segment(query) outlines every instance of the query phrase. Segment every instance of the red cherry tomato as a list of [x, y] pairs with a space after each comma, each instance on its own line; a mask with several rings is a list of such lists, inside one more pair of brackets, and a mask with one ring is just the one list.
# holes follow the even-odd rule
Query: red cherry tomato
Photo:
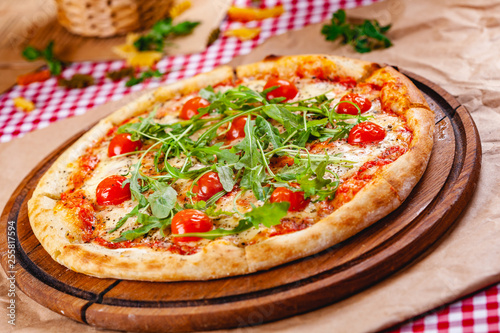
[[108, 147], [108, 156], [110, 157], [139, 150], [142, 146], [142, 142], [140, 140], [134, 141], [131, 140], [131, 135], [127, 133], [122, 133], [116, 135], [111, 141]]
[[[203, 212], [198, 210], [192, 209], [187, 209], [181, 211], [174, 215], [172, 220], [171, 227], [172, 234], [180, 234], [200, 232], [206, 232], [212, 229], [213, 225], [209, 217]], [[197, 241], [202, 238], [196, 237], [173, 237], [173, 242], [186, 242]]]
[[220, 181], [218, 174], [215, 172], [208, 172], [201, 177], [193, 187], [193, 193], [196, 193], [196, 199], [205, 201], [209, 199], [214, 195], [219, 192], [223, 190], [223, 187]]
[[283, 79], [275, 78], [270, 78], [266, 83], [263, 90], [270, 88], [274, 86], [278, 86], [279, 87], [270, 92], [266, 96], [268, 100], [275, 98], [282, 97], [287, 98], [283, 101], [286, 102], [294, 98], [298, 94], [298, 90], [295, 85], [291, 82]]
[[123, 202], [131, 199], [130, 184], [128, 183], [122, 188], [122, 184], [127, 178], [123, 176], [116, 175], [112, 175], [102, 180], [98, 185], [96, 191], [96, 195], [97, 203], [102, 206], [113, 205], [117, 205]]
[[[341, 98], [341, 102], [348, 101], [356, 104], [360, 109], [362, 114], [370, 109], [372, 105], [371, 101], [354, 93], [348, 93]], [[337, 113], [341, 114], [345, 114], [358, 115], [358, 109], [353, 105], [349, 103], [340, 103], [337, 108]]]
[[245, 133], [244, 128], [246, 124], [247, 118], [247, 116], [242, 116], [235, 118], [232, 122], [228, 132], [226, 134], [225, 142], [228, 143], [236, 139], [245, 137]]
[[348, 137], [348, 143], [352, 145], [357, 145], [369, 143], [373, 143], [382, 141], [385, 137], [386, 133], [385, 129], [378, 125], [371, 122], [363, 122], [354, 126], [351, 130]]
[[309, 203], [311, 199], [304, 199], [304, 192], [300, 191], [301, 192], [294, 192], [284, 187], [277, 187], [273, 192], [270, 198], [270, 203], [281, 202], [289, 202], [290, 204], [288, 211], [292, 212], [295, 211], [300, 211], [304, 209]]
[[198, 109], [206, 107], [210, 105], [210, 103], [206, 100], [200, 97], [194, 97], [187, 101], [183, 106], [179, 116], [181, 118], [179, 119], [187, 120], [191, 119], [195, 115], [199, 114]]

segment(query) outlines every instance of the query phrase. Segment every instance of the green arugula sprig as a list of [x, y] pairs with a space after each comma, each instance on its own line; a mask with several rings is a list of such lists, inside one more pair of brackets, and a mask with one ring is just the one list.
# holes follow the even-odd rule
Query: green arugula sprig
[[36, 48], [32, 46], [28, 46], [23, 50], [22, 55], [26, 60], [30, 61], [34, 61], [41, 58], [46, 61], [48, 68], [52, 75], [57, 75], [61, 74], [63, 66], [62, 61], [56, 58], [53, 51], [54, 45], [54, 41], [50, 41], [47, 45], [45, 49], [41, 50]]
[[370, 52], [375, 49], [386, 48], [392, 46], [392, 42], [384, 34], [390, 29], [391, 25], [384, 26], [380, 26], [379, 22], [375, 20], [366, 20], [361, 24], [358, 25], [346, 22], [346, 14], [343, 9], [339, 9], [337, 12], [333, 13], [331, 20], [331, 24], [327, 24], [322, 27], [321, 33], [326, 36], [326, 40], [333, 41], [340, 37], [342, 44], [351, 44], [357, 52], [362, 53]]
[[[367, 119], [358, 111], [358, 115], [336, 114], [337, 105], [331, 106], [333, 101], [324, 94], [297, 102], [284, 103], [282, 97], [268, 101], [265, 96], [275, 86], [260, 93], [243, 86], [235, 88], [217, 92], [211, 87], [201, 90], [198, 95], [210, 101], [210, 106], [198, 110], [199, 114], [187, 120], [172, 124], [160, 124], [155, 121], [156, 111], [136, 122], [123, 125], [118, 129], [118, 133], [130, 133], [133, 140], [141, 140], [149, 145], [147, 150], [134, 153], [141, 154], [137, 162], [132, 166], [128, 180], [134, 200], [138, 203], [130, 213], [125, 215], [110, 232], [119, 230], [129, 218], [136, 217], [139, 228], [123, 232], [115, 241], [131, 240], [146, 234], [157, 227], [162, 232], [171, 224], [171, 219], [176, 212], [188, 208], [199, 209], [214, 217], [236, 214], [243, 216], [237, 227], [231, 230], [218, 229], [205, 233], [197, 233], [191, 235], [211, 239], [237, 233], [262, 224], [269, 227], [280, 223], [288, 208], [287, 204], [271, 204], [267, 201], [274, 188], [284, 186], [293, 191], [303, 191], [306, 197], [318, 201], [333, 197], [339, 183], [338, 176], [326, 167], [331, 164], [338, 164], [348, 167], [353, 163], [340, 157], [326, 154], [312, 154], [306, 147], [308, 143], [318, 139], [324, 140], [346, 138], [352, 126]], [[236, 196], [233, 201], [234, 206], [231, 212], [215, 210], [215, 202], [235, 187], [238, 183], [241, 190], [238, 194], [251, 190], [254, 196], [264, 204], [243, 215], [236, 208]], [[223, 189], [206, 202], [193, 200], [192, 188], [201, 177], [211, 171], [218, 173]], [[244, 129], [245, 137], [232, 147], [218, 141], [231, 121], [242, 116], [247, 118]], [[193, 180], [186, 196], [191, 200], [182, 207], [177, 204], [177, 194], [172, 186], [179, 179]], [[294, 158], [294, 165], [273, 170], [271, 158], [286, 156]], [[148, 176], [142, 170], [142, 163], [145, 157], [152, 154], [156, 176]], [[182, 166], [173, 166], [169, 162], [174, 157], [184, 161]], [[283, 130], [277, 129], [278, 123]]]
[[170, 18], [158, 21], [154, 24], [150, 32], [138, 38], [134, 43], [135, 48], [140, 51], [163, 51], [165, 44], [165, 40], [170, 36], [180, 36], [190, 34], [196, 26], [200, 24], [200, 22], [195, 22], [185, 21], [175, 25], [172, 24], [172, 19]]

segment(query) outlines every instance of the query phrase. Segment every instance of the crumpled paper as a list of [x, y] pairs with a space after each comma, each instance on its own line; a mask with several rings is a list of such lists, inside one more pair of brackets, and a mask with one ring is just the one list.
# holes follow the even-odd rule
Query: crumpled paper
[[[248, 55], [233, 59], [232, 64], [252, 62], [271, 54], [330, 53], [395, 65], [420, 75], [438, 84], [452, 94], [468, 109], [477, 125], [482, 141], [482, 169], [475, 194], [454, 227], [442, 238], [437, 246], [404, 269], [370, 288], [345, 300], [309, 313], [243, 330], [265, 332], [369, 332], [384, 329], [428, 311], [492, 284], [500, 282], [500, 175], [498, 171], [500, 166], [500, 74], [500, 1], [453, 0], [439, 1], [430, 0], [410, 1], [391, 0], [366, 7], [348, 11], [348, 16], [379, 19], [383, 24], [391, 22], [393, 26], [388, 35], [395, 44], [391, 48], [361, 55], [354, 52], [350, 47], [324, 41], [319, 24], [271, 38]], [[129, 95], [126, 99], [99, 107], [82, 116], [67, 119], [0, 146], [0, 205], [4, 204], [17, 185], [39, 161], [75, 133], [134, 97]], [[16, 332], [93, 332], [95, 328], [74, 322], [39, 305], [18, 290]], [[6, 319], [7, 285], [4, 279], [0, 285], [0, 317]], [[0, 323], [0, 331], [8, 331], [13, 329], [2, 319]]]

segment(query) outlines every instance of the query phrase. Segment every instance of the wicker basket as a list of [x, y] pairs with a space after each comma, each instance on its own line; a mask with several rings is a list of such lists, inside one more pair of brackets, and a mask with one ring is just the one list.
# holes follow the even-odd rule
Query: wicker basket
[[131, 31], [149, 28], [157, 21], [165, 17], [174, 1], [175, 0], [56, 0], [58, 7], [58, 19], [61, 24], [73, 33], [84, 36], [102, 37], [106, 37], [123, 34]]

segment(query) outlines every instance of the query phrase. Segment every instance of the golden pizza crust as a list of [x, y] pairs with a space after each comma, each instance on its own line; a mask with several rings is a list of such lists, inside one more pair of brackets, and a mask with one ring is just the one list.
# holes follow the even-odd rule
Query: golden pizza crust
[[382, 104], [407, 119], [408, 126], [413, 132], [413, 138], [408, 152], [389, 165], [349, 201], [327, 217], [308, 228], [289, 234], [272, 237], [259, 243], [240, 248], [222, 239], [213, 241], [193, 255], [182, 255], [146, 248], [110, 249], [93, 244], [70, 240], [66, 235], [78, 233], [78, 226], [71, 224], [71, 217], [64, 211], [55, 213], [54, 209], [65, 185], [57, 181], [88, 147], [105, 135], [114, 126], [133, 116], [141, 114], [152, 108], [154, 104], [191, 93], [207, 86], [234, 81], [233, 68], [226, 67], [160, 88], [143, 96], [104, 119], [72, 145], [50, 168], [40, 181], [28, 205], [30, 221], [35, 235], [53, 259], [75, 271], [98, 277], [156, 281], [189, 280], [205, 280], [249, 273], [265, 269], [317, 253], [352, 236], [391, 212], [405, 200], [424, 172], [432, 149], [434, 125], [434, 116], [418, 89], [404, 76], [392, 68], [358, 60], [327, 55], [304, 55], [304, 56], [270, 57], [261, 62], [236, 68], [236, 79], [249, 78], [264, 78], [275, 75], [286, 78], [322, 75], [329, 79], [346, 76], [382, 86], [386, 83], [381, 94]]
[[295, 56], [269, 56], [263, 61], [251, 64], [236, 67], [236, 74], [237, 78], [246, 78], [250, 77], [259, 78], [266, 78], [270, 76], [279, 76], [280, 78], [289, 79], [306, 76], [309, 77], [315, 76], [319, 78], [332, 80], [338, 77], [351, 77], [359, 81], [363, 80], [374, 71], [381, 67], [377, 64], [360, 60], [343, 57], [327, 55], [299, 55]]

